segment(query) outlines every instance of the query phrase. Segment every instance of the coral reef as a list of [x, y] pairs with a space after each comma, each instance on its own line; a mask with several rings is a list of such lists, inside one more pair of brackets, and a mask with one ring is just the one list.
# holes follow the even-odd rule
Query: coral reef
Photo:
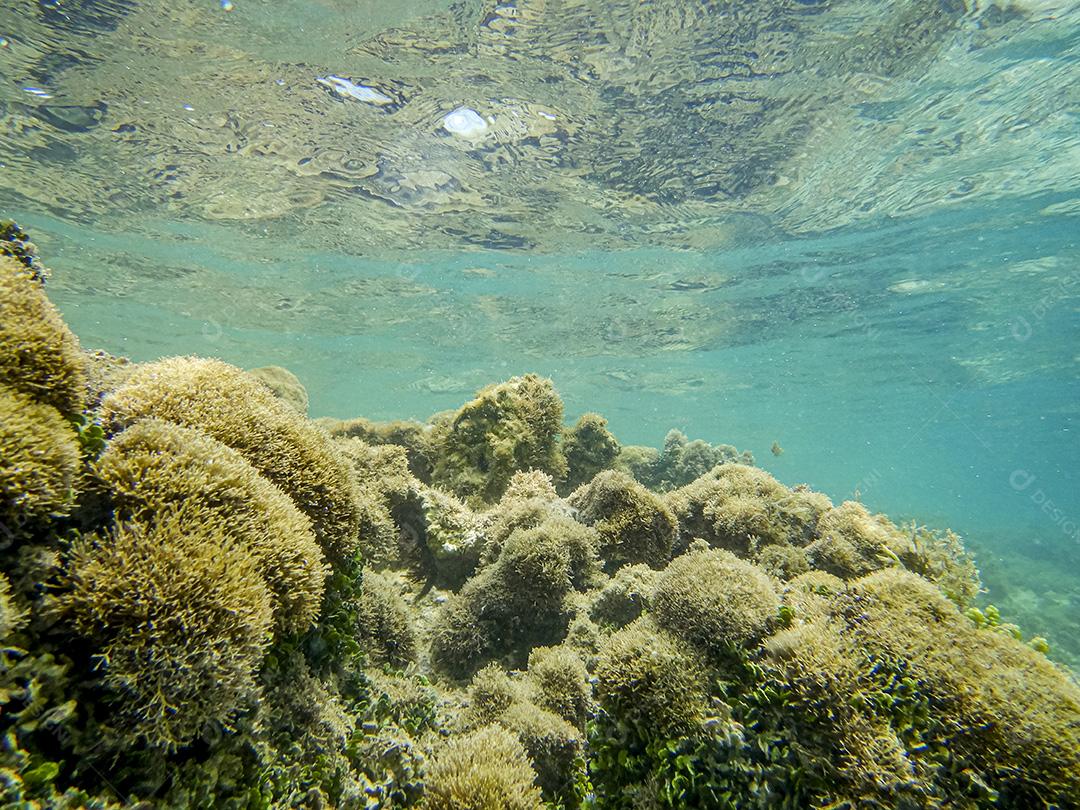
[[537, 810], [541, 807], [540, 791], [534, 786], [535, 774], [524, 748], [515, 735], [498, 726], [489, 726], [451, 740], [438, 752], [428, 771], [425, 807], [431, 810]]
[[313, 624], [320, 608], [327, 571], [308, 519], [287, 496], [260, 475], [239, 453], [195, 430], [149, 417], [136, 423], [113, 438], [92, 469], [107, 490], [121, 519], [153, 523], [161, 511], [183, 507], [190, 520], [199, 525], [215, 525], [228, 542], [248, 550], [273, 596], [275, 623], [283, 634], [306, 630]]
[[517, 529], [509, 536], [497, 559], [477, 572], [449, 602], [432, 638], [432, 659], [453, 677], [467, 677], [493, 658], [507, 656], [524, 663], [532, 646], [558, 643], [565, 634], [570, 613], [566, 598], [574, 589], [583, 589], [590, 581], [596, 565], [596, 537], [594, 532], [566, 517], [554, 516], [534, 528]]
[[768, 577], [760, 569], [724, 551], [692, 547], [689, 552], [673, 560], [658, 577], [649, 603], [651, 612], [659, 626], [709, 654], [722, 654], [760, 639], [770, 627], [780, 607], [780, 601]]
[[361, 417], [347, 420], [323, 417], [313, 421], [336, 438], [355, 438], [374, 446], [387, 446], [403, 448], [406, 454], [410, 471], [420, 482], [431, 484], [433, 450], [431, 446], [431, 427], [422, 423], [411, 421], [376, 422]]
[[562, 445], [567, 464], [567, 473], [565, 481], [561, 485], [561, 491], [565, 494], [590, 481], [599, 473], [612, 468], [619, 455], [620, 447], [617, 440], [607, 427], [607, 420], [595, 413], [587, 413], [582, 415], [574, 425], [564, 431]]
[[580, 520], [596, 529], [600, 538], [600, 554], [607, 570], [614, 571], [625, 565], [644, 563], [656, 568], [661, 567], [669, 558], [677, 539], [678, 527], [674, 515], [659, 497], [650, 492], [627, 475], [616, 471], [604, 471], [570, 496], [568, 502], [578, 513]]
[[527, 682], [532, 691], [532, 701], [538, 706], [548, 710], [580, 729], [584, 728], [593, 706], [589, 675], [584, 663], [576, 653], [565, 647], [536, 647], [530, 652], [528, 664]]
[[980, 572], [957, 534], [895, 524], [854, 501], [835, 504], [804, 486], [787, 487], [732, 450], [670, 434], [662, 451], [620, 446], [595, 413], [564, 428], [561, 403], [550, 382], [531, 374], [486, 388], [459, 410], [422, 423], [311, 422], [253, 376], [218, 360], [173, 357], [144, 365], [82, 352], [45, 298], [25, 234], [0, 231], [0, 522], [0, 805], [22, 808], [476, 808], [966, 808], [1080, 808], [1080, 686], [1047, 656], [1047, 639], [1028, 638], [993, 606], [976, 606]]
[[212, 523], [201, 523], [199, 509], [181, 505], [157, 510], [152, 526], [138, 521], [120, 523], [108, 535], [87, 540], [75, 547], [61, 611], [73, 630], [99, 650], [106, 685], [116, 694], [115, 709], [135, 736], [152, 746], [170, 749], [187, 743], [213, 723], [224, 724], [255, 694], [255, 675], [272, 637], [273, 599], [254, 556]]
[[360, 553], [366, 565], [375, 569], [383, 569], [399, 561], [401, 557], [398, 528], [393, 517], [393, 510], [402, 506], [414, 489], [415, 482], [408, 470], [404, 449], [392, 446], [371, 446], [358, 439], [336, 440], [337, 447], [351, 466], [356, 483], [360, 515], [358, 531]]
[[376, 663], [385, 663], [396, 669], [404, 669], [416, 660], [418, 643], [412, 622], [398, 582], [388, 574], [369, 572], [364, 574], [358, 612], [358, 637], [371, 660]]
[[650, 489], [663, 492], [687, 485], [721, 464], [739, 464], [751, 466], [755, 463], [753, 456], [748, 450], [740, 452], [730, 445], [712, 445], [700, 439], [690, 441], [682, 432], [672, 429], [666, 436], [661, 450], [633, 445], [621, 448], [614, 462], [615, 468], [625, 472]]
[[80, 449], [76, 432], [71, 424], [51, 405], [36, 402], [29, 397], [0, 385], [0, 444], [3, 448], [0, 464], [0, 535], [5, 542], [25, 533], [28, 523], [38, 523], [67, 514], [74, 506], [74, 491], [80, 471]]
[[704, 664], [688, 645], [658, 630], [649, 618], [643, 617], [613, 634], [603, 645], [595, 671], [598, 705], [609, 718], [617, 718], [618, 724], [652, 730], [662, 737], [672, 737], [693, 731], [706, 716], [708, 705]]
[[622, 566], [597, 592], [590, 606], [590, 617], [599, 624], [615, 628], [624, 626], [640, 616], [654, 587], [658, 572], [646, 564]]

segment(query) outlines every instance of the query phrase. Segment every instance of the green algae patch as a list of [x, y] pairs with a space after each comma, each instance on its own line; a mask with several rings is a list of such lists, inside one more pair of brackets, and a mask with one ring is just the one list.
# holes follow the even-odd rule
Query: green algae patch
[[452, 491], [474, 505], [490, 504], [500, 499], [514, 472], [536, 468], [560, 480], [566, 473], [566, 460], [559, 444], [562, 431], [563, 404], [550, 380], [530, 374], [479, 390], [475, 399], [435, 423], [432, 441], [437, 450], [432, 476], [433, 485]]
[[54, 407], [66, 416], [81, 413], [86, 395], [86, 373], [82, 353], [77, 339], [69, 329], [45, 294], [42, 280], [15, 257], [0, 255], [0, 384], [25, 394], [37, 401]]

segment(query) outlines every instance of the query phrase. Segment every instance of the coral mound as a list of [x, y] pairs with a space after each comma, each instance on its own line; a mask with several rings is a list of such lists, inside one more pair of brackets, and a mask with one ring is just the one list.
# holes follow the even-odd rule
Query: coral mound
[[262, 384], [237, 368], [216, 360], [177, 356], [139, 367], [121, 386], [106, 396], [102, 404], [102, 421], [114, 432], [150, 415], [196, 429], [238, 451], [257, 471], [287, 494], [310, 519], [318, 542], [329, 560], [338, 562], [350, 556], [357, 549], [360, 507], [349, 465], [326, 434], [310, 425], [294, 409], [274, 397]]
[[0, 460], [0, 531], [6, 544], [14, 536], [24, 534], [25, 524], [59, 517], [68, 513], [74, 505], [74, 490], [79, 473], [80, 450], [76, 434], [70, 423], [52, 406], [36, 402], [29, 397], [0, 385], [0, 447], [4, 448]]
[[86, 378], [82, 353], [77, 339], [63, 322], [59, 314], [45, 295], [42, 282], [21, 262], [10, 256], [0, 255], [0, 384], [28, 395], [37, 401], [54, 407], [65, 415], [77, 414], [82, 410], [86, 395]]
[[327, 570], [309, 520], [286, 495], [257, 473], [238, 452], [196, 431], [156, 419], [142, 420], [114, 437], [95, 465], [95, 473], [108, 490], [119, 512], [132, 518], [152, 521], [161, 510], [182, 506], [195, 524], [219, 526], [219, 531], [252, 555], [274, 598], [275, 621], [283, 634], [309, 629], [320, 609]]
[[198, 510], [184, 506], [157, 512], [152, 526], [137, 521], [121, 523], [108, 535], [80, 544], [75, 550], [70, 572], [70, 587], [62, 606], [75, 632], [94, 643], [99, 650], [106, 684], [117, 694], [116, 711], [131, 724], [132, 734], [150, 745], [169, 749], [189, 742], [212, 723], [226, 723], [255, 693], [255, 675], [272, 636], [273, 600], [254, 556], [211, 523], [201, 523]]
[[474, 400], [464, 405], [454, 413], [436, 421], [432, 441], [436, 454], [432, 475], [432, 484], [452, 491], [475, 505], [492, 504], [501, 497], [515, 471], [536, 469], [560, 479], [566, 474], [566, 460], [558, 443], [562, 432], [563, 405], [550, 380], [530, 374], [480, 390]]

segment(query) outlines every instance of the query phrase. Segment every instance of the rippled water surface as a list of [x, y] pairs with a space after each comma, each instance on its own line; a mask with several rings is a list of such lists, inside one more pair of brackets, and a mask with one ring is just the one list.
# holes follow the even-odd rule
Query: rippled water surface
[[1019, 2], [740, 0], [450, 2], [327, 0], [184, 0], [8, 0], [0, 11], [0, 212], [29, 228], [54, 273], [49, 290], [84, 343], [141, 360], [177, 352], [215, 355], [245, 366], [285, 364], [306, 382], [315, 415], [422, 416], [461, 403], [478, 386], [531, 369], [553, 377], [571, 414], [600, 410], [623, 442], [659, 444], [668, 428], [748, 448], [785, 483], [807, 481], [838, 499], [857, 494], [874, 509], [960, 530], [977, 552], [993, 599], [1026, 627], [1052, 636], [1063, 659], [1080, 661], [1080, 501], [1078, 417], [1080, 410], [1080, 4], [1063, 0]]

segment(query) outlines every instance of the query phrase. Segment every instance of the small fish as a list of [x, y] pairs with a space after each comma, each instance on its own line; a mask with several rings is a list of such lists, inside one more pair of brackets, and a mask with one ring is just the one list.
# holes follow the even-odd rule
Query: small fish
[[773, 455], [779, 457], [784, 453], [784, 450], [778, 441], [774, 441], [771, 446], [771, 451]]

